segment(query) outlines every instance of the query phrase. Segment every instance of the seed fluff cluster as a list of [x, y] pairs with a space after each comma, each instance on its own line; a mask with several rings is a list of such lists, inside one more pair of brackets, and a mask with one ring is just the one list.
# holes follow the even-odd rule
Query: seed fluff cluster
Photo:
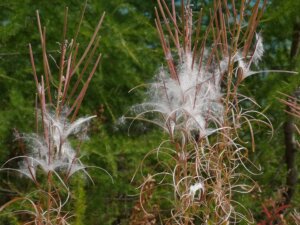
[[153, 121], [161, 126], [172, 135], [174, 135], [175, 130], [185, 130], [191, 132], [199, 132], [200, 136], [205, 136], [210, 134], [222, 123], [223, 113], [222, 95], [220, 81], [221, 83], [221, 73], [218, 69], [210, 72], [202, 70], [198, 72], [198, 64], [193, 65], [192, 54], [187, 54], [184, 61], [179, 67], [177, 80], [172, 79], [166, 70], [162, 68], [156, 77], [156, 81], [150, 84], [150, 87], [148, 93], [149, 98], [144, 103], [134, 106], [134, 110], [143, 112], [137, 116], [140, 117], [145, 113], [152, 112], [161, 114], [163, 118], [160, 120], [155, 120]]
[[45, 133], [49, 137], [42, 137], [36, 134], [22, 135], [24, 140], [29, 143], [30, 152], [29, 152], [19, 164], [20, 172], [31, 179], [35, 179], [38, 166], [46, 173], [50, 171], [60, 172], [64, 171], [68, 177], [70, 176], [79, 170], [84, 170], [85, 166], [81, 162], [68, 139], [72, 135], [77, 135], [80, 141], [86, 137], [85, 133], [88, 123], [94, 116], [80, 118], [70, 124], [65, 117], [61, 116], [57, 119], [55, 114], [51, 113], [45, 113], [43, 118], [45, 129]]

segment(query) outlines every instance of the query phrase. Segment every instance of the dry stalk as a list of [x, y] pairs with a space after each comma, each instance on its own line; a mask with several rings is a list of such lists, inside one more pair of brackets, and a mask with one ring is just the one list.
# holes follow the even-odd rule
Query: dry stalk
[[149, 210], [150, 201], [152, 197], [155, 185], [155, 179], [153, 179], [151, 175], [148, 175], [148, 176], [145, 180], [141, 188], [140, 197], [139, 199], [135, 204], [133, 208], [132, 213], [130, 217], [130, 225], [147, 225], [156, 224], [157, 220], [157, 211], [158, 213], [157, 205], [155, 205], [151, 208]]
[[[80, 57], [78, 45], [76, 41], [83, 18], [84, 12], [83, 9], [79, 26], [74, 38], [67, 40], [68, 8], [65, 11], [63, 33], [60, 45], [60, 50], [59, 63], [54, 62], [58, 67], [58, 72], [51, 71], [56, 67], [49, 58], [47, 51], [46, 40], [46, 28], [42, 26], [38, 10], [36, 11], [42, 51], [43, 67], [43, 75], [39, 76], [37, 70], [31, 45], [29, 43], [29, 52], [36, 88], [37, 97], [36, 102], [36, 133], [30, 134], [18, 135], [17, 138], [24, 152], [23, 156], [16, 157], [7, 161], [4, 166], [12, 160], [20, 160], [19, 165], [19, 169], [7, 168], [2, 167], [2, 170], [16, 171], [29, 178], [33, 181], [36, 186], [38, 195], [37, 199], [30, 193], [24, 198], [17, 198], [13, 199], [2, 207], [0, 211], [9, 205], [18, 201], [28, 201], [30, 210], [24, 210], [23, 213], [30, 215], [26, 224], [67, 224], [70, 217], [68, 212], [63, 211], [63, 207], [66, 205], [70, 198], [70, 192], [68, 184], [68, 180], [75, 172], [82, 171], [88, 175], [85, 170], [86, 166], [82, 164], [79, 158], [79, 147], [76, 152], [68, 139], [70, 135], [75, 134], [79, 139], [79, 146], [83, 139], [85, 135], [87, 124], [94, 116], [76, 119], [82, 102], [91, 80], [95, 73], [101, 58], [101, 54], [97, 53], [97, 49], [99, 42], [97, 36], [103, 21], [105, 12], [101, 17], [90, 41], [87, 47], [83, 49], [83, 53]], [[45, 182], [36, 174], [41, 170], [46, 176]], [[24, 140], [29, 150], [26, 154]], [[94, 56], [96, 56], [96, 61], [93, 62]], [[90, 74], [84, 79], [86, 73]], [[81, 74], [77, 77], [75, 74]], [[79, 85], [82, 81], [83, 85]]]
[[[166, 59], [167, 69], [162, 68], [149, 89], [149, 100], [133, 107], [134, 111], [140, 113], [133, 119], [142, 119], [160, 125], [169, 136], [169, 141], [164, 141], [156, 150], [151, 153], [168, 155], [170, 159], [167, 164], [166, 171], [152, 176], [164, 176], [172, 184], [174, 195], [173, 203], [175, 207], [170, 211], [171, 217], [165, 220], [165, 224], [237, 224], [242, 221], [252, 223], [251, 213], [235, 200], [235, 194], [240, 193], [249, 193], [256, 185], [255, 181], [246, 173], [240, 171], [242, 167], [251, 174], [255, 173], [245, 165], [249, 165], [259, 172], [259, 168], [252, 164], [248, 158], [248, 149], [240, 133], [246, 131], [250, 133], [251, 149], [255, 151], [255, 123], [261, 123], [272, 128], [268, 119], [261, 113], [254, 109], [257, 104], [251, 99], [239, 93], [239, 87], [245, 78], [259, 72], [252, 70], [252, 65], [258, 63], [263, 54], [263, 47], [261, 35], [255, 32], [265, 7], [266, 1], [261, 4], [259, 0], [250, 8], [249, 1], [242, 0], [238, 3], [218, 0], [214, 0], [214, 7], [210, 12], [210, 20], [208, 24], [203, 24], [203, 9], [198, 12], [194, 13], [188, 0], [186, 4], [182, 1], [180, 13], [180, 19], [176, 11], [175, 0], [171, 1], [170, 8], [165, 0], [158, 0], [158, 8], [155, 8], [155, 22], [163, 51]], [[245, 101], [250, 102], [253, 106], [247, 109], [239, 107]], [[160, 115], [154, 119], [149, 119], [145, 117], [148, 112]], [[253, 185], [246, 184], [245, 180], [251, 181]], [[198, 16], [195, 20], [194, 15]]]

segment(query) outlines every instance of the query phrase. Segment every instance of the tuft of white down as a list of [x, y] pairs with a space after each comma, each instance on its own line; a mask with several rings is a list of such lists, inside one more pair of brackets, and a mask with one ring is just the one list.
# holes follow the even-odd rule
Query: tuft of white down
[[260, 34], [256, 34], [256, 44], [254, 52], [252, 58], [255, 65], [257, 65], [261, 59], [264, 53], [264, 49], [262, 36]]
[[23, 138], [29, 143], [31, 151], [24, 157], [25, 159], [19, 163], [19, 168], [22, 174], [27, 176], [32, 179], [35, 179], [35, 175], [38, 165], [46, 174], [50, 171], [65, 171], [69, 177], [75, 172], [81, 169], [85, 168], [80, 161], [75, 151], [72, 147], [68, 139], [71, 134], [77, 134], [87, 128], [87, 123], [96, 116], [87, 117], [78, 119], [72, 123], [69, 123], [65, 117], [63, 116], [56, 118], [55, 114], [49, 113], [45, 113], [44, 118], [44, 125], [46, 128], [48, 134], [48, 138], [43, 137], [36, 134], [24, 135]]
[[198, 182], [190, 186], [189, 191], [189, 197], [190, 195], [193, 201], [194, 199], [194, 198], [198, 190], [200, 192], [199, 194], [200, 196], [202, 191], [202, 195], [205, 191], [205, 188], [203, 183], [202, 182]]
[[154, 121], [162, 126], [169, 132], [172, 134], [177, 130], [185, 131], [189, 133], [196, 132], [202, 137], [210, 134], [214, 127], [218, 127], [218, 124], [222, 122], [223, 113], [222, 96], [220, 84], [221, 72], [219, 68], [223, 65], [219, 65], [219, 66], [211, 72], [211, 71], [198, 70], [199, 67], [195, 62], [192, 68], [192, 54], [187, 54], [182, 64], [177, 68], [178, 80], [171, 78], [169, 74], [165, 69], [161, 69], [156, 78], [156, 82], [152, 83], [148, 92], [149, 98], [142, 104], [138, 105], [140, 109], [142, 109], [141, 115], [147, 112], [157, 112], [163, 116], [163, 120]]
[[50, 113], [46, 113], [44, 118], [44, 122], [49, 131], [50, 140], [54, 146], [56, 150], [55, 154], [58, 155], [63, 155], [70, 154], [70, 149], [69, 151], [70, 145], [67, 139], [71, 134], [76, 134], [85, 129], [88, 121], [95, 117], [95, 116], [86, 117], [77, 119], [77, 120], [72, 123], [68, 123], [67, 118], [66, 120], [65, 116], [60, 116], [62, 117], [58, 118], [57, 119], [55, 115]]
[[[264, 53], [263, 39], [261, 35], [260, 34], [256, 34], [256, 41], [255, 48], [252, 54], [245, 57], [243, 57], [241, 52], [239, 52], [231, 59], [235, 62], [238, 62], [238, 66], [243, 70], [243, 79], [247, 78], [247, 77], [261, 72], [263, 71], [252, 71], [250, 68], [253, 62], [256, 66], [257, 66], [259, 62], [262, 58]], [[247, 59], [251, 59], [248, 61], [247, 63]]]

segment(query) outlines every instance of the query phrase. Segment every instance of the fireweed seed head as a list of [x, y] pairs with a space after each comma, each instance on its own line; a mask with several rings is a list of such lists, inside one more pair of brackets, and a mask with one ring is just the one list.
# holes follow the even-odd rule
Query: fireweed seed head
[[[196, 131], [200, 133], [201, 136], [205, 136], [211, 133], [211, 125], [214, 123], [222, 123], [223, 112], [222, 97], [220, 82], [220, 73], [219, 69], [216, 69], [211, 72], [202, 70], [198, 71], [198, 65], [192, 62], [192, 54], [187, 54], [185, 58], [178, 68], [178, 80], [171, 78], [169, 74], [165, 69], [161, 69], [157, 75], [154, 82], [150, 85], [148, 92], [148, 98], [144, 103], [134, 106], [132, 110], [139, 112], [141, 116], [150, 112], [160, 114], [162, 119], [158, 122], [167, 131], [172, 134], [177, 130], [183, 129], [189, 133]], [[223, 61], [222, 61], [222, 68], [224, 63]]]
[[89, 121], [96, 116], [93, 116], [80, 118], [73, 122], [72, 123], [68, 122], [67, 118], [63, 116], [57, 118], [54, 113], [46, 112], [43, 117], [45, 129], [47, 130], [47, 137], [36, 134], [24, 134], [21, 138], [25, 140], [29, 146], [30, 152], [25, 156], [26, 158], [19, 163], [19, 168], [22, 174], [26, 175], [26, 176], [35, 178], [35, 174], [38, 166], [46, 173], [50, 171], [65, 171], [70, 176], [77, 171], [84, 168], [76, 153], [68, 139], [70, 135], [77, 135], [77, 138], [82, 139], [80, 135], [87, 127]]

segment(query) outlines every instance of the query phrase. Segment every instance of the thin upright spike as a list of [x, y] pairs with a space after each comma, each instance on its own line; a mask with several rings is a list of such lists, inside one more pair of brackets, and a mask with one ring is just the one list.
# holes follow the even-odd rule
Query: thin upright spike
[[82, 78], [86, 71], [96, 51], [99, 45], [100, 38], [97, 38], [95, 45], [94, 45], [92, 50], [84, 66], [84, 67], [80, 73], [79, 77], [78, 77], [76, 82], [73, 87], [70, 94], [69, 93], [68, 100], [70, 101], [76, 92], [78, 88], [79, 84], [82, 80]]
[[77, 70], [87, 55], [90, 49], [93, 44], [100, 29], [105, 16], [105, 12], [104, 12], [101, 17], [94, 32], [92, 37], [88, 45], [80, 59], [74, 68], [71, 75], [73, 75]]
[[100, 53], [97, 59], [89, 76], [87, 81], [85, 82], [84, 86], [81, 91], [73, 105], [71, 109], [70, 110], [71, 113], [72, 109], [73, 108], [75, 107], [76, 104], [76, 107], [71, 119], [71, 121], [72, 123], [75, 119], [77, 115], [83, 99], [87, 90], [88, 87], [92, 78], [95, 73], [101, 58], [101, 54]]

